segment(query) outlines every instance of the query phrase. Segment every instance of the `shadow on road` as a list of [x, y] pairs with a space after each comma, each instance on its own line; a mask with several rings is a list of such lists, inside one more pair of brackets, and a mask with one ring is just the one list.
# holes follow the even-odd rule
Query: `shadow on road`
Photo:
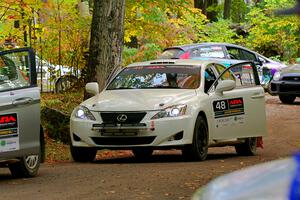
[[[175, 153], [169, 154], [165, 153], [167, 154], [155, 154], [145, 160], [141, 160], [136, 158], [132, 155], [125, 156], [121, 157], [103, 158], [95, 160], [93, 163], [104, 164], [113, 164], [127, 163], [125, 164], [134, 163], [158, 163], [185, 162], [196, 162], [194, 161], [189, 161], [185, 160], [181, 154], [182, 153]], [[237, 157], [237, 154], [233, 153], [217, 153], [212, 154], [208, 154], [206, 161], [215, 160], [220, 160]]]

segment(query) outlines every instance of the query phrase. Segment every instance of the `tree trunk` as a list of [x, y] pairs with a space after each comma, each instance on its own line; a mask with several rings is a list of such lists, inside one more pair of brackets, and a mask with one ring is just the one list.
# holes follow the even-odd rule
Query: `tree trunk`
[[[207, 12], [207, 18], [211, 21], [217, 21], [217, 14], [218, 14], [214, 9], [213, 11]], [[211, 7], [219, 5], [218, 4], [218, 0], [208, 0], [206, 1], [207, 3], [207, 8]]]
[[212, 21], [216, 21], [217, 19], [217, 12], [214, 11], [208, 12], [207, 9], [208, 8], [211, 6], [217, 6], [218, 4], [218, 0], [194, 0], [194, 7], [197, 8], [201, 9], [203, 14], [207, 16], [208, 19]]
[[85, 79], [85, 83], [93, 81], [98, 81], [100, 91], [104, 88], [106, 80], [112, 70], [117, 66], [121, 66], [122, 56], [122, 50], [124, 34], [124, 22], [125, 0], [95, 0], [94, 3], [93, 15], [91, 29], [91, 34], [88, 64]]
[[203, 0], [194, 0], [194, 7], [200, 9], [204, 8], [203, 7], [203, 2], [204, 4]]
[[205, 15], [207, 15], [206, 9], [207, 7], [207, 0], [194, 0], [194, 7], [200, 9], [201, 9], [202, 13]]
[[223, 18], [225, 19], [229, 19], [230, 18], [230, 14], [231, 0], [225, 0], [224, 5], [224, 11]]

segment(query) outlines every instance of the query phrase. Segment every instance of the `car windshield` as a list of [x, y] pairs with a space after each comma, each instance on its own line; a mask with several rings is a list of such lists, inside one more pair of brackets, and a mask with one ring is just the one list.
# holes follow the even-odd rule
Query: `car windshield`
[[200, 67], [190, 66], [165, 66], [159, 65], [157, 66], [150, 66], [132, 67], [126, 68], [120, 72], [108, 86], [106, 90], [127, 89], [150, 89], [157, 88], [188, 89], [194, 89], [199, 87], [200, 83]]

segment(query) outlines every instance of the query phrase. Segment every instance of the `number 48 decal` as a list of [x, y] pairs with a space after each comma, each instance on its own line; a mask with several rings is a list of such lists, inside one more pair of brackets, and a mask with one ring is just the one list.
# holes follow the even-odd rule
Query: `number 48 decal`
[[227, 110], [227, 101], [217, 101], [215, 106], [216, 110]]
[[213, 103], [213, 109], [215, 114], [215, 118], [231, 116], [244, 114], [244, 105], [243, 98], [239, 97], [241, 98], [227, 99], [226, 99], [215, 101]]

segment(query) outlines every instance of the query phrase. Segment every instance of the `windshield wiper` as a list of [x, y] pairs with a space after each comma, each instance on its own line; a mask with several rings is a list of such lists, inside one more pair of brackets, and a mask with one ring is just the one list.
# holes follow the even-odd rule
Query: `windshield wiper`
[[132, 89], [134, 88], [123, 87], [120, 87], [116, 88], [109, 88], [106, 90], [118, 90], [121, 89], [119, 90], [126, 89]]

